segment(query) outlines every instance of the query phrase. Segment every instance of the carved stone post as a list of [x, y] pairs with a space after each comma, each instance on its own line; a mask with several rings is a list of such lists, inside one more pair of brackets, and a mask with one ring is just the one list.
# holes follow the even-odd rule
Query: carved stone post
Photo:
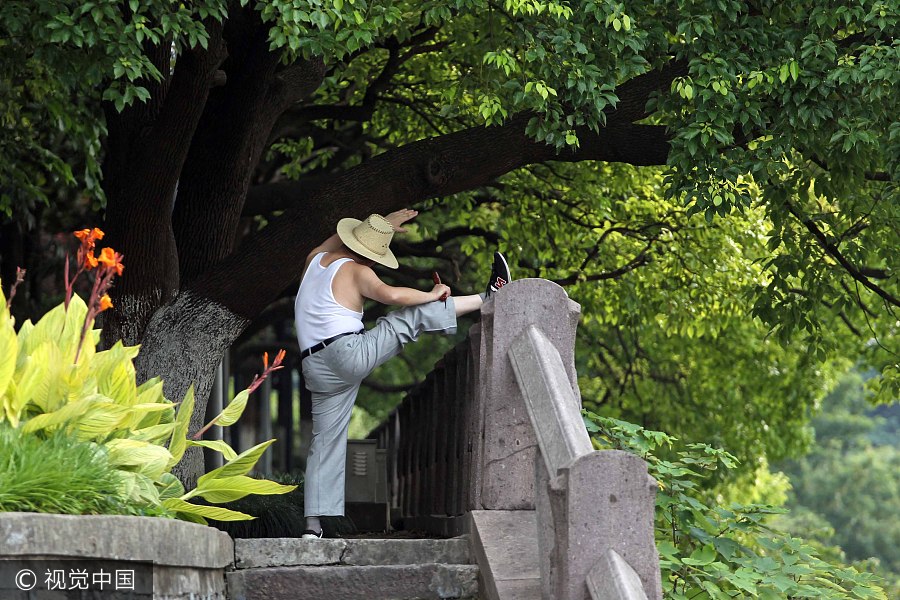
[[514, 281], [490, 298], [482, 307], [481, 340], [479, 351], [480, 371], [486, 379], [478, 386], [483, 399], [479, 403], [483, 411], [483, 443], [480, 480], [480, 508], [491, 510], [517, 510], [534, 508], [534, 457], [537, 450], [537, 441], [507, 354], [513, 342], [530, 325], [538, 325], [561, 356], [572, 389], [577, 389], [577, 377], [574, 364], [575, 333], [580, 314], [580, 306], [569, 298], [561, 286], [543, 279], [523, 279]]

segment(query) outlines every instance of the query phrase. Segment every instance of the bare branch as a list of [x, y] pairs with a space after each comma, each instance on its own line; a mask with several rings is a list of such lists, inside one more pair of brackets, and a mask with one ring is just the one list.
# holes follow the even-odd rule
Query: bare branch
[[561, 286], [571, 285], [579, 282], [592, 281], [599, 281], [612, 279], [616, 279], [642, 266], [649, 264], [650, 260], [648, 252], [653, 243], [653, 239], [634, 258], [624, 265], [615, 269], [608, 271], [586, 275], [582, 273], [573, 274], [563, 278], [550, 279]]
[[793, 206], [790, 202], [785, 202], [786, 206], [791, 214], [806, 227], [824, 250], [844, 268], [854, 279], [889, 303], [895, 306], [900, 306], [900, 300], [871, 281], [860, 269], [853, 265], [827, 237], [812, 219], [801, 213], [797, 207]]

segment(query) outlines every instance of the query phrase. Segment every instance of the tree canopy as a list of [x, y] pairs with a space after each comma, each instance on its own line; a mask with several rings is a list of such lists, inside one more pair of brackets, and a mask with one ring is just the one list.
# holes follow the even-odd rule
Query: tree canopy
[[[828, 361], [860, 354], [881, 372], [882, 399], [895, 399], [900, 381], [897, 347], [900, 145], [898, 6], [884, 1], [654, 0], [637, 1], [459, 0], [436, 2], [340, 0], [147, 0], [6, 0], [0, 11], [0, 118], [0, 204], [19, 236], [43, 213], [102, 213], [109, 242], [124, 253], [128, 271], [115, 291], [104, 335], [143, 345], [138, 365], [141, 376], [163, 375], [169, 394], [180, 397], [192, 382], [204, 399], [223, 350], [297, 282], [304, 255], [331, 232], [337, 220], [416, 204], [429, 209], [404, 253], [445, 261], [465, 276], [488, 244], [507, 249], [518, 273], [555, 279], [585, 306], [585, 399], [662, 424], [696, 427], [751, 455], [762, 446], [788, 453], [795, 442], [787, 436], [828, 380]], [[426, 281], [425, 262], [399, 277], [400, 281]], [[5, 246], [3, 278], [9, 283], [15, 250]]]

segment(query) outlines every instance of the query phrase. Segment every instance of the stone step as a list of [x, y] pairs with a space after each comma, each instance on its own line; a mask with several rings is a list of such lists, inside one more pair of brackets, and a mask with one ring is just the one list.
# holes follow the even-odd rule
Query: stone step
[[478, 595], [478, 569], [476, 565], [456, 564], [408, 564], [402, 565], [336, 566], [299, 566], [244, 569], [228, 572], [226, 576], [229, 600], [298, 600], [306, 598], [320, 600], [400, 600], [475, 599]]
[[451, 539], [331, 539], [307, 540], [292, 538], [235, 539], [235, 570], [294, 566], [362, 566], [434, 564], [464, 565], [470, 563], [468, 536], [462, 536]]

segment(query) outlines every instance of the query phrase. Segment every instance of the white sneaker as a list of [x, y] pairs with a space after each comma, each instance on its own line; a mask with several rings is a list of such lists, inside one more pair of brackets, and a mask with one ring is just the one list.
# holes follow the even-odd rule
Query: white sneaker
[[317, 532], [313, 530], [307, 529], [302, 533], [301, 539], [321, 539], [323, 536], [323, 529]]

